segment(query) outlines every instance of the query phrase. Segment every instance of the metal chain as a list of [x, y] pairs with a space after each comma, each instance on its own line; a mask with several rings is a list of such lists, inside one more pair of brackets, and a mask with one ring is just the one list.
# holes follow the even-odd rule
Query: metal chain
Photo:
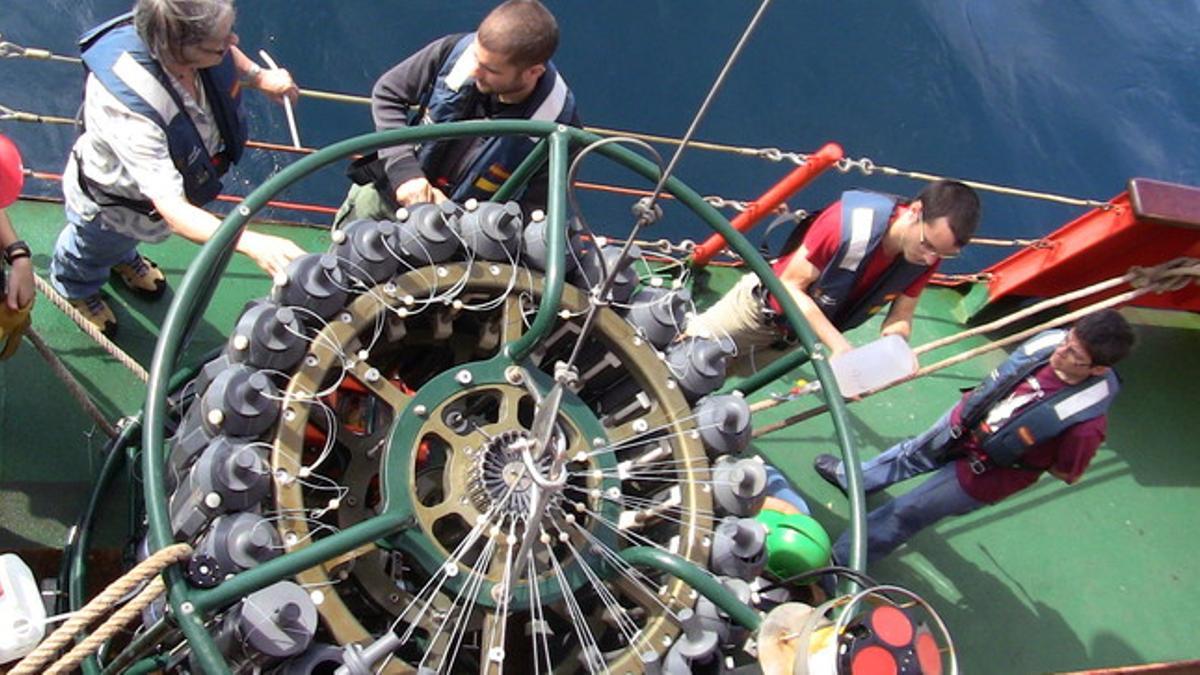
[[[644, 251], [648, 251], [664, 255], [678, 255], [684, 257], [691, 255], [697, 245], [693, 240], [687, 239], [683, 239], [678, 242], [673, 242], [665, 238], [656, 240], [647, 240], [635, 239], [634, 243]], [[607, 238], [608, 241], [614, 244], [624, 244], [623, 240], [616, 238]]]
[[[1019, 238], [1007, 239], [975, 237], [970, 242], [974, 245], [1005, 247], [1047, 248], [1052, 245], [1047, 239], [1025, 239]], [[0, 105], [0, 121], [8, 120], [62, 124], [75, 124], [74, 119], [37, 115], [19, 111]], [[701, 198], [707, 203], [717, 209], [727, 209], [739, 213], [745, 212], [752, 205], [751, 201], [725, 198], [718, 195], [711, 195]], [[809, 214], [804, 208], [790, 211], [784, 203], [775, 210], [779, 215], [790, 214], [797, 222]], [[280, 149], [254, 140], [247, 142], [251, 147], [262, 147], [269, 150]], [[26, 175], [38, 178], [46, 177], [26, 168]], [[874, 170], [874, 165], [867, 160], [867, 170]], [[599, 184], [589, 186], [600, 188]]]
[[770, 147], [768, 148], [757, 148], [753, 154], [758, 157], [766, 159], [770, 161], [777, 162], [787, 161], [798, 166], [806, 164], [809, 158], [808, 154], [790, 151], [784, 151], [776, 147]]
[[[957, 179], [977, 190], [1105, 210], [1111, 209], [1112, 205], [1103, 200], [1067, 196], [978, 181]], [[785, 151], [777, 147], [753, 147], [714, 143], [694, 140], [688, 143], [695, 148], [761, 158], [774, 162], [788, 162], [798, 166], [808, 162], [809, 154], [793, 151]], [[909, 170], [878, 164], [868, 157], [854, 158], [845, 157], [838, 161], [837, 168], [842, 173], [857, 171], [868, 177], [878, 172], [890, 176], [896, 176], [929, 182], [946, 179], [948, 177], [921, 171]], [[0, 41], [0, 57], [51, 60], [80, 63], [81, 59], [54, 54], [46, 49], [28, 48], [6, 41]], [[670, 137], [597, 127], [583, 127], [588, 131], [604, 136], [625, 136], [651, 142], [679, 145], [683, 140]], [[332, 92], [304, 89], [300, 93], [309, 97], [354, 103], [370, 103], [368, 98]], [[21, 121], [48, 121], [74, 123], [71, 119], [36, 116], [24, 118], [29, 113], [20, 113], [0, 106], [0, 120], [17, 119]], [[717, 208], [731, 207], [741, 211], [745, 208], [744, 203], [731, 203], [726, 199]]]
[[874, 163], [871, 159], [865, 157], [857, 160], [848, 157], [844, 157], [836, 162], [836, 168], [842, 173], [847, 173], [853, 169], [856, 169], [864, 175], [869, 176], [873, 174], [876, 167]]
[[[1072, 205], [1105, 210], [1109, 210], [1114, 207], [1106, 201], [1086, 198], [1081, 198], [1036, 191], [973, 180], [954, 179], [978, 190]], [[870, 176], [877, 172], [890, 176], [899, 176], [929, 182], [950, 179], [950, 177], [918, 171], [901, 169], [884, 165], [878, 165], [867, 156], [859, 159], [845, 158], [838, 161], [837, 167], [840, 172], [845, 173], [856, 170], [866, 176]]]
[[717, 209], [730, 209], [739, 212], [743, 212], [750, 206], [750, 202], [742, 200], [726, 199], [718, 195], [703, 196], [704, 201]]

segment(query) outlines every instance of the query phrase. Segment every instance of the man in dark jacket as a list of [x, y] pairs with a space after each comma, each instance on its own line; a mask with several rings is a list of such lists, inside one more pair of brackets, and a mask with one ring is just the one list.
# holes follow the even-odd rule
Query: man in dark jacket
[[[483, 119], [529, 119], [579, 125], [573, 94], [550, 60], [558, 45], [558, 27], [552, 14], [536, 0], [508, 0], [491, 11], [475, 33], [450, 35], [433, 42], [388, 71], [377, 81], [372, 94], [372, 110], [377, 130], [401, 128], [409, 125]], [[352, 175], [356, 183], [335, 219], [335, 225], [357, 218], [388, 219], [397, 208], [415, 203], [490, 198], [534, 147], [534, 140], [524, 136], [451, 139], [386, 148], [356, 165]], [[545, 178], [534, 177], [520, 201], [526, 209], [545, 207], [547, 188]]]
[[[925, 433], [897, 444], [862, 466], [864, 490], [869, 494], [923, 473], [935, 474], [909, 492], [872, 511], [867, 518], [868, 560], [877, 561], [923, 529], [947, 516], [965, 514], [1001, 500], [1033, 484], [1046, 472], [1072, 485], [1084, 474], [1106, 434], [1106, 414], [1120, 386], [1111, 366], [1128, 354], [1135, 339], [1129, 324], [1115, 310], [1106, 310], [1081, 318], [1071, 329], [1046, 331], [1025, 342], [981, 384], [966, 395]], [[845, 477], [841, 462], [831, 455], [819, 455], [813, 465], [823, 479], [844, 490]], [[849, 538], [844, 534], [833, 547], [836, 561], [848, 560]]]

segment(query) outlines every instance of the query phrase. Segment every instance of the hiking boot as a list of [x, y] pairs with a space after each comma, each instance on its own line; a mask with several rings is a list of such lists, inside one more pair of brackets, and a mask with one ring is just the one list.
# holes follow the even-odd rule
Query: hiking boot
[[115, 315], [99, 293], [80, 299], [69, 299], [69, 303], [84, 316], [86, 320], [110, 338], [116, 335], [117, 327], [117, 320]]
[[162, 296], [166, 288], [166, 281], [165, 276], [154, 262], [140, 255], [132, 263], [124, 263], [113, 266], [112, 271], [118, 274], [124, 285], [138, 295], [147, 299], [156, 299]]
[[813, 467], [817, 474], [827, 482], [836, 487], [845, 495], [846, 490], [840, 482], [837, 474], [837, 470], [841, 462], [835, 456], [828, 454], [820, 454], [814, 458]]

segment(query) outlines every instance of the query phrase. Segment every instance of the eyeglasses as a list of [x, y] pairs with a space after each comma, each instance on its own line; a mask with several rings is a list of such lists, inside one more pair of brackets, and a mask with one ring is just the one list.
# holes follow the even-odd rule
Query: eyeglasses
[[1073, 333], [1069, 333], [1067, 337], [1057, 348], [1076, 366], [1082, 368], [1089, 368], [1094, 364], [1090, 357], [1078, 342]]
[[[216, 39], [209, 39], [204, 42], [191, 45], [190, 46], [202, 53], [215, 57], [224, 57], [230, 48], [238, 43], [237, 34], [231, 31], [224, 38]], [[211, 45], [221, 44], [220, 48]]]
[[194, 48], [203, 53], [216, 57], [224, 57], [224, 56], [229, 48], [215, 49], [199, 45], [195, 45]]
[[922, 218], [919, 231], [920, 235], [919, 243], [923, 251], [940, 259], [945, 260], [957, 258], [961, 254], [960, 250], [949, 253], [940, 252], [927, 241], [925, 233], [925, 229], [929, 226], [927, 221]]

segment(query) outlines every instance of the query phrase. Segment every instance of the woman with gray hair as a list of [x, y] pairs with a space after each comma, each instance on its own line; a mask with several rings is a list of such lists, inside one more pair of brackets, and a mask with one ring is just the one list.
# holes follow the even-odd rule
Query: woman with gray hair
[[[238, 48], [233, 0], [137, 0], [132, 13], [120, 16], [83, 34], [80, 45], [87, 76], [82, 115], [83, 131], [73, 148], [62, 178], [67, 222], [57, 241], [50, 267], [51, 283], [96, 326], [111, 336], [116, 330], [116, 318], [99, 291], [113, 271], [131, 291], [151, 299], [161, 296], [167, 284], [163, 272], [136, 250], [139, 242], [160, 242], [175, 233], [200, 244], [210, 239], [221, 219], [201, 208], [220, 194], [222, 176], [241, 156], [248, 135], [240, 103], [243, 88], [256, 88], [277, 101], [297, 99], [298, 90], [287, 70], [261, 68]], [[268, 274], [275, 275], [304, 251], [288, 239], [246, 231], [237, 243], [237, 251], [248, 256]]]

